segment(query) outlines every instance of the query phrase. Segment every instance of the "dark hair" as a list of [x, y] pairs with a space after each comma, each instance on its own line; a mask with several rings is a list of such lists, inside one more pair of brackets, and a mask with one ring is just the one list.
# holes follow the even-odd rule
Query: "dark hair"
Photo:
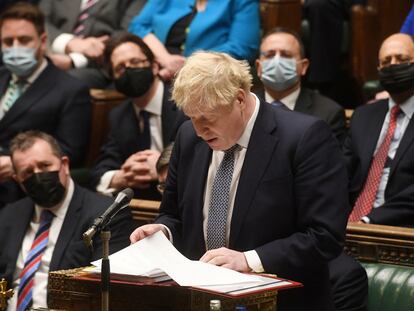
[[17, 151], [25, 151], [31, 148], [38, 140], [42, 140], [48, 143], [51, 148], [53, 154], [59, 158], [63, 156], [62, 151], [57, 141], [50, 135], [46, 133], [36, 130], [31, 130], [17, 134], [11, 141], [10, 144], [10, 151], [11, 157]]
[[163, 150], [160, 155], [160, 156], [157, 161], [156, 166], [157, 173], [159, 174], [163, 168], [167, 167], [170, 161], [171, 156], [174, 145], [174, 142], [172, 142], [165, 148]]
[[264, 38], [263, 36], [262, 42], [269, 36], [275, 34], [283, 33], [292, 35], [296, 40], [298, 42], [300, 50], [300, 56], [302, 59], [305, 58], [305, 49], [304, 44], [299, 34], [295, 31], [286, 27], [275, 27], [265, 34]]
[[113, 75], [112, 69], [111, 56], [113, 52], [116, 48], [124, 43], [129, 42], [136, 44], [139, 47], [150, 63], [151, 65], [155, 62], [155, 57], [153, 53], [146, 43], [139, 37], [133, 34], [125, 32], [122, 32], [110, 38], [106, 45], [104, 53], [105, 62], [108, 67], [107, 69], [111, 76]]
[[1, 13], [0, 18], [0, 30], [5, 20], [10, 19], [18, 19], [18, 20], [22, 19], [32, 23], [34, 26], [39, 36], [45, 32], [45, 19], [44, 15], [40, 9], [35, 5], [25, 2], [18, 2], [9, 6]]

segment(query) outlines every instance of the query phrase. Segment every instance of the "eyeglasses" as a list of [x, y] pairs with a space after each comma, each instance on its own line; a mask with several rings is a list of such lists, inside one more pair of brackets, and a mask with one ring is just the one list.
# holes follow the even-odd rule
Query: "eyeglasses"
[[148, 67], [149, 63], [150, 64], [148, 59], [143, 59], [133, 58], [128, 61], [129, 62], [122, 63], [118, 65], [114, 68], [114, 73], [118, 75], [122, 75], [125, 71], [127, 67], [134, 68], [141, 68]]
[[157, 190], [162, 194], [164, 192], [166, 184], [164, 183], [166, 182], [159, 182], [157, 185]]

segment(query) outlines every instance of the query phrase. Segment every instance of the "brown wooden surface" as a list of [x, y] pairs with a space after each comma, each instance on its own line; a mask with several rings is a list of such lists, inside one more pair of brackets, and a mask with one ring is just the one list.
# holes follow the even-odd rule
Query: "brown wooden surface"
[[[120, 282], [111, 282], [110, 297], [110, 310], [135, 311], [209, 311], [209, 301], [212, 299], [220, 299], [222, 303], [222, 311], [233, 311], [236, 305], [246, 305], [249, 311], [272, 311], [276, 310], [276, 291], [269, 291], [264, 293], [248, 295], [242, 298], [235, 299], [231, 299], [187, 288], [174, 285], [170, 282], [158, 285], [128, 284]], [[84, 280], [78, 278], [80, 271], [78, 268], [73, 270], [56, 271], [49, 273], [48, 298], [48, 306], [52, 308], [74, 311], [93, 311], [101, 310], [100, 282], [96, 280]]]
[[105, 90], [93, 89], [89, 92], [92, 98], [92, 114], [91, 133], [88, 153], [85, 165], [89, 167], [93, 165], [99, 153], [100, 147], [105, 142], [109, 130], [108, 115], [111, 109], [120, 104], [124, 99], [125, 101], [125, 96], [113, 90]]
[[301, 0], [260, 0], [261, 24], [263, 35], [265, 34], [273, 28], [277, 26], [281, 26], [289, 28], [294, 30], [300, 33], [300, 27], [302, 14], [301, 7]]
[[368, 224], [347, 224], [345, 251], [360, 261], [369, 262], [387, 263], [408, 266], [414, 266], [414, 228], [407, 228]]
[[159, 201], [133, 199], [130, 203], [130, 206], [133, 218], [137, 226], [145, 224], [152, 223], [157, 216], [158, 216], [160, 203]]

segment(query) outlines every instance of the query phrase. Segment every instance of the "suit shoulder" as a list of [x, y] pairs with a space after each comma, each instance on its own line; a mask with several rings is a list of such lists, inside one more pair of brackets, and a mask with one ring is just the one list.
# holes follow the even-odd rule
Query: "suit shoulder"
[[78, 90], [87, 90], [89, 93], [89, 89], [87, 85], [83, 82], [64, 71], [58, 68], [49, 61], [47, 69], [48, 71], [48, 75], [53, 78], [54, 82], [54, 85], [57, 87], [63, 86], [67, 89]]
[[309, 94], [309, 95], [312, 99], [312, 100], [316, 105], [325, 110], [337, 112], [338, 111], [342, 111], [345, 109], [335, 101], [334, 100], [323, 95], [315, 91], [308, 89], [303, 89], [304, 94]]
[[114, 198], [97, 193], [82, 187], [76, 184], [74, 195], [79, 196], [76, 200], [81, 198], [82, 206], [84, 210], [87, 214], [93, 214], [94, 217], [99, 216], [103, 212], [104, 212], [106, 208], [114, 202]]

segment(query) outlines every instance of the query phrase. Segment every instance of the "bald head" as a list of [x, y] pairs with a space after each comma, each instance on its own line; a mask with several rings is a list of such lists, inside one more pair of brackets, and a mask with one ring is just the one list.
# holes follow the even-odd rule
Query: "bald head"
[[410, 62], [414, 62], [414, 44], [413, 37], [409, 35], [405, 34], [398, 33], [390, 36], [382, 43], [379, 53], [379, 68], [381, 68], [396, 64], [406, 63]]

